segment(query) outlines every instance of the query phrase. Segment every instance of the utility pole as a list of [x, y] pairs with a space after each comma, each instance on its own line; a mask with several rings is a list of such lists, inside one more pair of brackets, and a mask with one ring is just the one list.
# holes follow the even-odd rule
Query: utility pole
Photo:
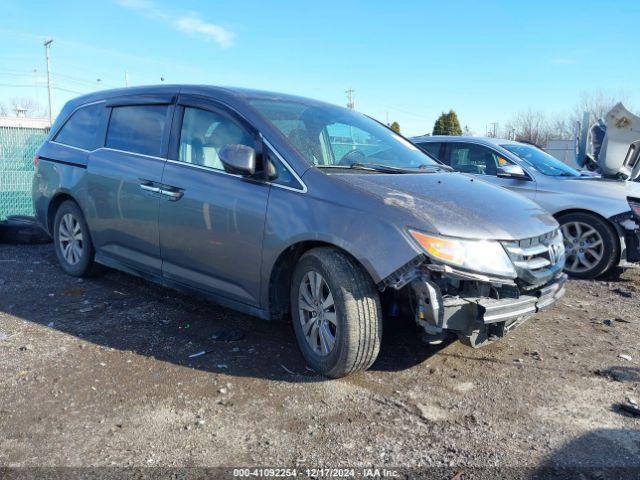
[[356, 91], [352, 88], [350, 88], [345, 92], [347, 95], [348, 101], [347, 106], [349, 109], [353, 110], [355, 109], [355, 105], [353, 95]]
[[52, 101], [51, 86], [50, 65], [49, 50], [52, 43], [54, 39], [49, 39], [44, 42], [46, 62], [47, 76], [48, 101], [48, 109], [49, 121], [50, 127], [52, 124]]
[[128, 71], [125, 71], [124, 74], [125, 87], [127, 87], [129, 86], [129, 82]]

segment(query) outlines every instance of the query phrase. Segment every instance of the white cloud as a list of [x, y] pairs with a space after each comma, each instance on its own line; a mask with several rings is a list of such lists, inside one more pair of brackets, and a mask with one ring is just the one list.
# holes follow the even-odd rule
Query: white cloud
[[233, 41], [235, 34], [229, 30], [219, 25], [203, 20], [200, 15], [191, 12], [181, 14], [165, 11], [158, 7], [156, 3], [151, 0], [114, 0], [118, 5], [135, 11], [149, 18], [163, 21], [178, 31], [216, 42], [221, 48], [227, 48], [233, 45]]
[[194, 14], [190, 14], [185, 16], [180, 17], [174, 24], [177, 29], [183, 32], [193, 35], [195, 34], [214, 41], [224, 48], [232, 46], [234, 37], [234, 33], [216, 24], [205, 22], [198, 16]]

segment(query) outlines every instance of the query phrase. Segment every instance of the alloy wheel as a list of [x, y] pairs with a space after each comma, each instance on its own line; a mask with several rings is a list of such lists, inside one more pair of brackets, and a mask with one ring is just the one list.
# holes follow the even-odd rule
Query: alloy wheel
[[58, 237], [59, 245], [63, 258], [71, 265], [75, 265], [81, 260], [83, 252], [84, 244], [83, 235], [80, 223], [71, 213], [67, 213], [61, 218], [58, 230]]
[[590, 225], [583, 222], [575, 221], [563, 224], [561, 228], [563, 234], [566, 253], [566, 259], [565, 270], [569, 273], [582, 273], [593, 269], [601, 260], [604, 254], [604, 242], [600, 233]]
[[299, 289], [298, 301], [299, 317], [302, 327], [302, 331], [308, 344], [316, 354], [323, 356], [329, 355], [335, 346], [337, 330], [337, 322], [335, 305], [333, 297], [327, 283], [321, 274], [313, 270], [308, 272], [303, 276]]

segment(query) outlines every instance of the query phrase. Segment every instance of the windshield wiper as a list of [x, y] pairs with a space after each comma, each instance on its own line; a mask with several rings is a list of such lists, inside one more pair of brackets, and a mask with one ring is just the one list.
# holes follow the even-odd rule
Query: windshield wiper
[[378, 164], [353, 163], [348, 167], [351, 169], [363, 170], [374, 171], [384, 173], [405, 173], [408, 171], [405, 169]]
[[420, 173], [435, 173], [444, 170], [448, 170], [451, 168], [446, 166], [424, 164], [417, 167], [407, 168], [397, 167], [381, 164], [356, 162], [349, 165], [317, 165], [318, 168], [325, 168], [348, 169], [368, 171], [383, 173], [397, 174]]
[[441, 165], [423, 164], [417, 167], [417, 168], [425, 173], [433, 173], [443, 171], [453, 171], [455, 170], [451, 167], [447, 165]]
[[406, 173], [406, 170], [388, 166], [383, 165], [375, 164], [354, 163], [347, 165], [317, 165], [318, 168], [344, 169], [348, 169], [369, 171], [383, 173]]

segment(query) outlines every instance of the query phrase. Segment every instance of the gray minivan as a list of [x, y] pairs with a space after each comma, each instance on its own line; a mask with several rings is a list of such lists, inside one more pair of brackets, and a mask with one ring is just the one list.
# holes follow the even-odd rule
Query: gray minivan
[[400, 315], [409, 316], [434, 339], [453, 332], [467, 345], [478, 346], [501, 337], [542, 308], [548, 307], [564, 294], [564, 249], [558, 223], [540, 207], [518, 195], [451, 171], [387, 127], [357, 112], [316, 101], [285, 95], [230, 88], [167, 85], [121, 89], [90, 94], [67, 102], [38, 153], [33, 195], [37, 219], [52, 234], [59, 264], [70, 275], [85, 276], [94, 273], [99, 263], [176, 288], [187, 290], [264, 319], [290, 318], [303, 356], [312, 368], [333, 378], [372, 366], [381, 345], [383, 315], [392, 329]]

